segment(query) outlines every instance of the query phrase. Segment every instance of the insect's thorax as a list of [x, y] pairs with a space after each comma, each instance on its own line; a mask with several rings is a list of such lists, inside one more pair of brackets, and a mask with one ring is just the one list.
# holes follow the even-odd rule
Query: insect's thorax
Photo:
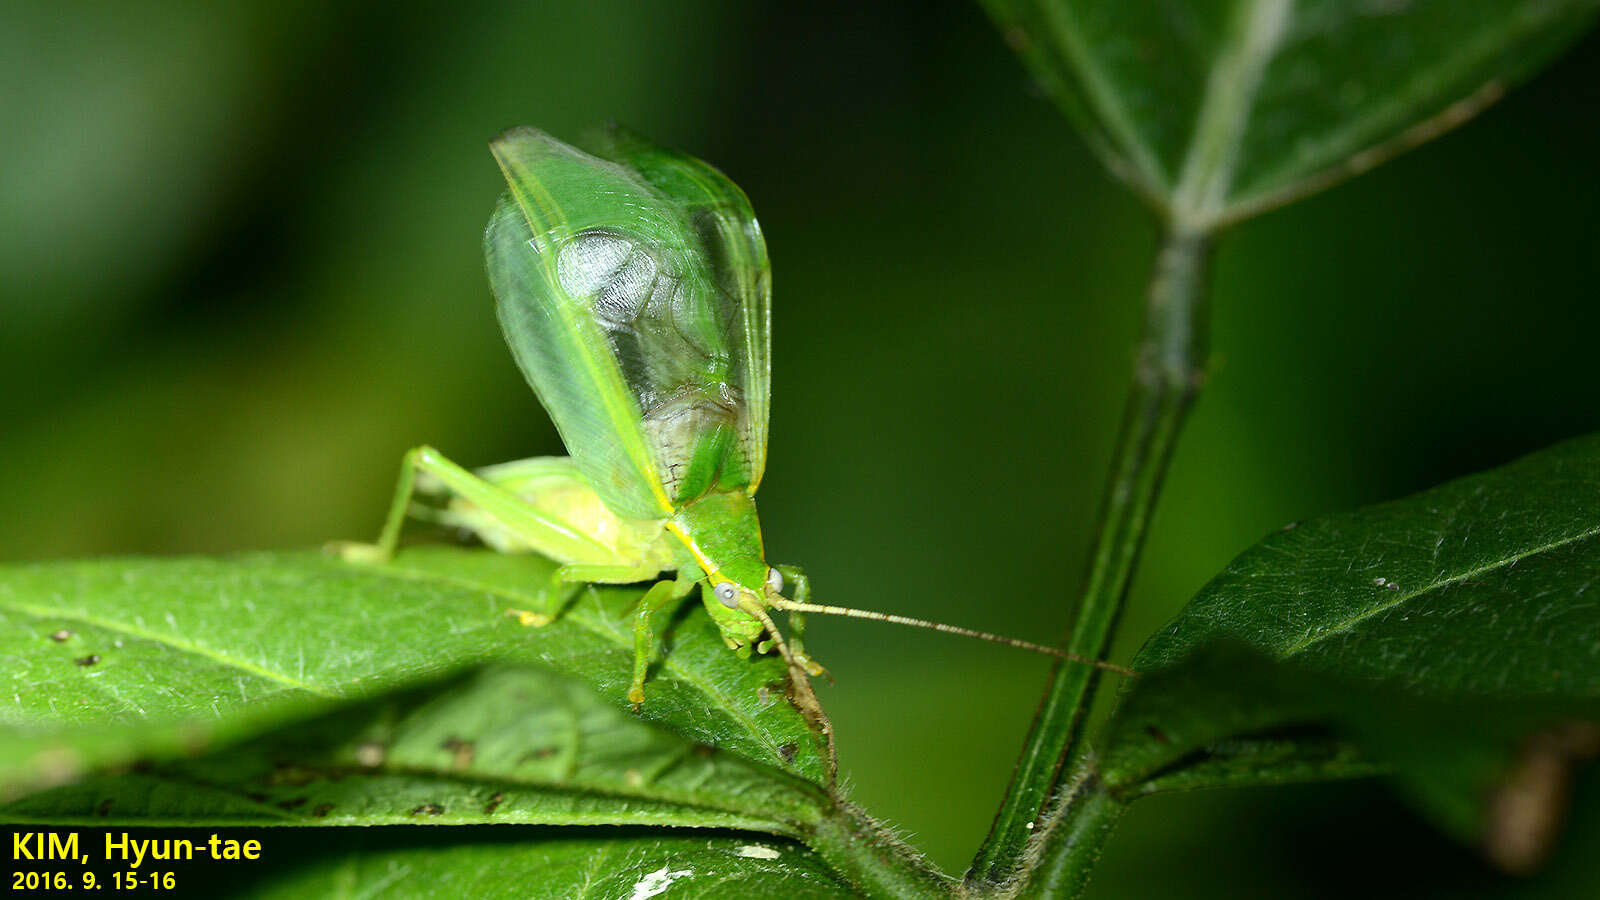
[[713, 582], [731, 580], [759, 594], [766, 582], [768, 569], [764, 556], [761, 531], [754, 500], [742, 491], [710, 493], [680, 508], [668, 522], [667, 529], [680, 543], [684, 563], [691, 561]]

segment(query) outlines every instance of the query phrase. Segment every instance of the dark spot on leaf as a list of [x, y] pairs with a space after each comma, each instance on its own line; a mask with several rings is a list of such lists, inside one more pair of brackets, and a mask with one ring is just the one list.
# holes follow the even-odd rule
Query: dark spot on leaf
[[419, 806], [411, 810], [410, 814], [414, 816], [421, 815], [435, 816], [445, 813], [445, 807], [432, 803], [427, 803]]
[[86, 656], [75, 659], [74, 661], [78, 666], [87, 667], [97, 664], [101, 659], [100, 655], [96, 654], [91, 654]]
[[59, 643], [64, 642], [73, 637], [73, 632], [66, 629], [61, 629], [54, 632], [49, 636], [51, 640]]
[[704, 744], [697, 744], [693, 749], [693, 753], [697, 756], [703, 758], [710, 758], [716, 754], [718, 748]]
[[270, 799], [268, 795], [257, 792], [248, 792], [244, 795], [250, 800], [259, 804], [264, 804]]
[[519, 762], [524, 762], [547, 759], [554, 756], [559, 752], [559, 748], [550, 746], [535, 749], [526, 753], [520, 758]]
[[757, 689], [757, 697], [760, 704], [764, 707], [771, 704], [778, 697], [785, 697], [792, 700], [792, 682], [787, 678], [770, 682]]
[[326, 817], [335, 805], [331, 803], [321, 803], [312, 810], [312, 816], [319, 818]]
[[1162, 744], [1170, 744], [1172, 739], [1161, 729], [1155, 725], [1151, 725], [1146, 727], [1145, 731], [1151, 738]]
[[783, 762], [790, 763], [794, 762], [797, 756], [798, 748], [797, 744], [791, 741], [780, 745], [778, 748], [778, 753]]
[[475, 746], [472, 742], [453, 737], [444, 741], [440, 747], [452, 753], [452, 766], [457, 769], [464, 769], [470, 766], [475, 754]]
[[274, 771], [267, 778], [268, 782], [276, 785], [297, 786], [302, 786], [316, 780], [319, 776], [316, 771], [293, 763], [275, 763]]
[[504, 793], [498, 792], [489, 798], [484, 807], [484, 814], [492, 814], [500, 806], [504, 799]]
[[1019, 26], [1014, 26], [1005, 30], [1003, 36], [1005, 41], [1014, 52], [1022, 53], [1028, 50], [1031, 42], [1024, 29]]
[[107, 817], [114, 802], [112, 798], [107, 798], [98, 805], [95, 810], [96, 817]]
[[308, 801], [308, 797], [299, 797], [281, 801], [276, 804], [279, 808], [286, 810], [291, 810], [299, 807], [303, 805]]

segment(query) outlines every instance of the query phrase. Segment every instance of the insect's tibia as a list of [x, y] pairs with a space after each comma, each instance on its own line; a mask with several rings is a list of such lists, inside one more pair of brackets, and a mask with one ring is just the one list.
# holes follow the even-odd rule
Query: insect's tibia
[[770, 606], [789, 611], [830, 615], [892, 623], [974, 638], [1034, 652], [1102, 669], [1126, 676], [1136, 676], [1132, 670], [1105, 661], [1090, 659], [1056, 648], [1004, 636], [927, 620], [861, 609], [797, 602], [782, 597], [769, 600]]

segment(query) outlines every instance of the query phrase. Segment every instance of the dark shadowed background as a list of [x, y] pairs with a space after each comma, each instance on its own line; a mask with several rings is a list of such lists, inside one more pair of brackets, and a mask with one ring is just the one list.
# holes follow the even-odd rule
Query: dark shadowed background
[[[423, 441], [472, 466], [562, 449], [501, 344], [483, 274], [478, 238], [502, 182], [484, 144], [507, 125], [531, 124], [571, 140], [611, 118], [720, 166], [749, 193], [768, 236], [775, 277], [775, 361], [771, 459], [760, 497], [770, 558], [806, 566], [823, 602], [889, 610], [1054, 642], [1078, 581], [1126, 379], [1155, 235], [1150, 216], [1099, 168], [973, 5], [963, 3], [591, 2], [22, 2], [0, 10], [0, 403], [0, 557], [8, 559], [301, 546], [376, 534], [402, 451]], [[1404, 494], [1600, 427], [1594, 335], [1600, 330], [1600, 41], [1593, 38], [1465, 128], [1349, 184], [1238, 228], [1215, 258], [1214, 372], [1181, 446], [1115, 655], [1121, 661], [1235, 553], [1284, 522]], [[1020, 652], [870, 623], [816, 621], [810, 643], [838, 680], [824, 690], [855, 799], [903, 829], [941, 865], [958, 871], [988, 827], [1048, 668]], [[1509, 895], [1520, 891], [1429, 831], [1377, 786], [1338, 786], [1160, 798], [1135, 806], [1098, 877], [1097, 896], [1389, 896]], [[1596, 823], [1546, 876], [1579, 885], [1600, 845]]]

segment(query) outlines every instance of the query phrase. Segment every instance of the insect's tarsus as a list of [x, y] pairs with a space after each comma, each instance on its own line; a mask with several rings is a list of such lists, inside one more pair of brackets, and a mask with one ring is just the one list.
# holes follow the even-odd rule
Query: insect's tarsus
[[885, 622], [922, 628], [945, 633], [975, 638], [1047, 655], [1068, 661], [1087, 665], [1131, 677], [1136, 677], [1136, 673], [1130, 669], [1100, 660], [1090, 659], [1056, 648], [1004, 636], [921, 619], [867, 610], [799, 602], [783, 598], [768, 601], [776, 608], [803, 613], [814, 613]]

